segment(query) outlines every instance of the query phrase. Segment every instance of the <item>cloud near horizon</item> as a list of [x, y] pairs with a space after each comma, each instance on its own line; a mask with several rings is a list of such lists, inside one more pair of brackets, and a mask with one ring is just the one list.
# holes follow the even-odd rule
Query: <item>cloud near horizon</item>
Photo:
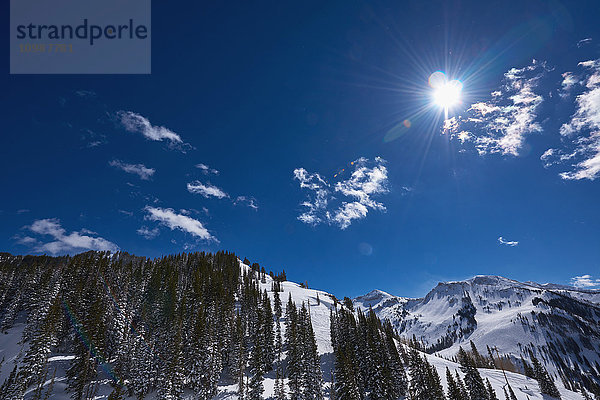
[[18, 242], [24, 245], [33, 246], [37, 252], [48, 252], [54, 255], [59, 254], [69, 254], [73, 252], [80, 251], [94, 250], [115, 252], [120, 249], [117, 245], [101, 237], [89, 236], [98, 234], [84, 228], [79, 232], [75, 231], [67, 234], [66, 230], [62, 227], [59, 219], [55, 218], [35, 220], [32, 225], [25, 227], [30, 231], [35, 234], [42, 236], [51, 236], [53, 240], [48, 242], [28, 236], [18, 238]]
[[[373, 162], [363, 157], [350, 163], [353, 169], [352, 173], [348, 179], [338, 181], [333, 186], [317, 173], [310, 174], [303, 168], [294, 169], [294, 179], [299, 181], [300, 188], [309, 190], [308, 199], [300, 204], [305, 210], [296, 218], [302, 222], [314, 226], [323, 223], [337, 226], [342, 230], [348, 228], [354, 221], [365, 218], [370, 210], [386, 211], [385, 206], [372, 197], [388, 193], [388, 172], [383, 159], [377, 156]], [[337, 205], [330, 207], [332, 203]]]
[[582, 289], [590, 289], [600, 287], [600, 279], [594, 279], [589, 273], [584, 275], [578, 276], [571, 278], [571, 283], [574, 287]]
[[138, 175], [142, 180], [149, 180], [153, 176], [156, 171], [154, 168], [149, 168], [142, 164], [133, 164], [125, 163], [119, 160], [113, 160], [109, 162], [109, 165], [113, 167], [121, 170], [127, 173]]
[[201, 222], [182, 213], [178, 213], [170, 208], [165, 208], [146, 206], [144, 210], [147, 212], [145, 219], [153, 221], [156, 221], [172, 230], [180, 230], [191, 235], [203, 240], [210, 241], [219, 242], [215, 237], [211, 235]]

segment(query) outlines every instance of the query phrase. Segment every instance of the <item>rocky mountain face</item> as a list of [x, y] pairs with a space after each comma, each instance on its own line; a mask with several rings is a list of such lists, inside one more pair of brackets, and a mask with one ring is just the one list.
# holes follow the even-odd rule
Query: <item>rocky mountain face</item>
[[448, 358], [454, 357], [461, 346], [468, 349], [471, 341], [485, 353], [488, 348], [496, 355], [506, 356], [517, 371], [524, 372], [526, 367], [521, 360], [530, 361], [532, 355], [546, 363], [550, 372], [565, 382], [575, 380], [600, 382], [600, 292], [581, 290], [571, 287], [551, 284], [523, 283], [497, 276], [477, 276], [464, 281], [440, 283], [423, 298], [413, 299], [394, 296], [381, 291], [374, 291], [354, 299], [355, 307], [365, 310], [372, 308], [381, 320], [388, 319], [402, 337], [417, 340], [426, 352]]

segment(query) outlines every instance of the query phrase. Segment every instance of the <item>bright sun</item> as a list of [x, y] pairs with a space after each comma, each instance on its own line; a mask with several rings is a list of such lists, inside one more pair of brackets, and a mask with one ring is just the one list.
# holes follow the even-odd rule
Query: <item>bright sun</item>
[[433, 94], [433, 103], [444, 109], [447, 119], [448, 110], [459, 103], [460, 103], [460, 98], [463, 85], [459, 80], [450, 80], [449, 82], [444, 72], [436, 71], [429, 76], [429, 85], [434, 89]]

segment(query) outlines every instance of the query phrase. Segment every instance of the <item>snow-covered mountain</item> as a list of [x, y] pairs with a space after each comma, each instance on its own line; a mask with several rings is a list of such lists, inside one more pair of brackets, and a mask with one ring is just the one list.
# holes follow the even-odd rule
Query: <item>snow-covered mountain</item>
[[[580, 325], [587, 321], [598, 322], [598, 310], [591, 300], [585, 300], [585, 292], [570, 293], [571, 289], [557, 292], [496, 277], [477, 277], [467, 281], [440, 284], [423, 299], [405, 299], [376, 290], [354, 300], [356, 309], [372, 309], [383, 319], [390, 319], [403, 336], [415, 335], [429, 345], [438, 344], [438, 338], [447, 337], [455, 338], [449, 347], [434, 354], [425, 354], [428, 361], [440, 375], [442, 384], [446, 390], [445, 372], [448, 367], [453, 373], [460, 370], [459, 365], [449, 359], [455, 355], [458, 345], [472, 339], [481, 347], [487, 344], [499, 346], [501, 352], [518, 356], [524, 347], [534, 343], [535, 351], [540, 352], [538, 344], [547, 346], [557, 340], [554, 336], [544, 342], [546, 332], [554, 332], [553, 324], [559, 329], [564, 329], [564, 320], [570, 324], [571, 333], [580, 328], [582, 333], [575, 340], [578, 345], [591, 344], [594, 349], [585, 353], [592, 361], [599, 342], [596, 327], [584, 329]], [[262, 291], [266, 290], [270, 303], [274, 303], [273, 284], [279, 284], [284, 317], [289, 296], [299, 309], [304, 304], [308, 307], [323, 376], [325, 398], [329, 400], [329, 393], [335, 361], [330, 333], [330, 312], [342, 306], [331, 294], [288, 281], [276, 282], [271, 276], [257, 273], [255, 282]], [[0, 360], [4, 359], [0, 374], [0, 385], [7, 379], [14, 366], [21, 366], [32, 344], [26, 338], [31, 318], [24, 312], [10, 311], [25, 298], [16, 288], [31, 286], [35, 291], [36, 282], [26, 282], [16, 285], [18, 272], [11, 266], [32, 265], [39, 261], [19, 259], [2, 254], [0, 273], [7, 279], [0, 283], [0, 299], [8, 308], [1, 310], [5, 328], [0, 337]], [[503, 388], [508, 380], [518, 400], [550, 399], [540, 393], [537, 382], [521, 373], [484, 368], [479, 372], [484, 379], [488, 379], [499, 398], [503, 398]], [[44, 390], [53, 385], [50, 399], [69, 399], [67, 371], [78, 358], [66, 345], [59, 348], [47, 347], [47, 371], [55, 371], [55, 378], [42, 383]], [[115, 387], [107, 373], [103, 376], [101, 370], [95, 381], [94, 399], [106, 399]], [[238, 399], [238, 387], [229, 380], [221, 378], [218, 383], [218, 392], [215, 399]], [[262, 398], [274, 398], [276, 378], [275, 370], [264, 374]], [[107, 295], [115, 301], [114, 315], [121, 314], [117, 303], [124, 301], [111, 287], [110, 279], [105, 275], [102, 279]], [[583, 400], [582, 395], [566, 388], [559, 379], [555, 382], [564, 400]], [[66, 260], [45, 258], [40, 260], [56, 270], [52, 273], [57, 280], [64, 272], [55, 268]], [[129, 255], [118, 255], [109, 259], [117, 265], [133, 260]], [[241, 273], [254, 274], [250, 266], [239, 261]], [[35, 386], [27, 389], [24, 399], [34, 398], [36, 392]], [[77, 335], [71, 332], [65, 343], [78, 343]], [[181, 394], [182, 399], [196, 398], [189, 389]], [[115, 361], [111, 359], [102, 364], [102, 369], [111, 372], [110, 364]], [[141, 261], [143, 269], [159, 261]], [[282, 336], [286, 335], [285, 316], [281, 322]], [[145, 398], [161, 398], [155, 390]], [[139, 332], [133, 332], [129, 340], [135, 341]], [[149, 331], [142, 344], [152, 339]], [[158, 348], [148, 345], [148, 349], [159, 352]], [[288, 355], [285, 349], [281, 359], [286, 360]], [[64, 303], [64, 312], [69, 313], [70, 308]], [[186, 258], [182, 255], [175, 259], [180, 262]], [[545, 357], [542, 350], [543, 361], [549, 361], [551, 357]], [[535, 317], [524, 314], [536, 311]], [[548, 318], [539, 317], [543, 312]], [[549, 318], [552, 323], [542, 322]], [[93, 255], [84, 259], [89, 261]]]
[[529, 361], [529, 351], [546, 363], [549, 371], [561, 378], [583, 377], [598, 380], [600, 372], [600, 293], [596, 291], [580, 290], [573, 287], [549, 284], [523, 283], [497, 276], [477, 276], [464, 281], [440, 283], [423, 298], [415, 299], [397, 297], [381, 291], [374, 291], [354, 299], [355, 307], [365, 310], [371, 307], [380, 319], [389, 319], [400, 335], [407, 338], [416, 338], [429, 353], [448, 358], [454, 357], [461, 346], [469, 350], [471, 341], [485, 354], [487, 348], [497, 348], [500, 354], [509, 356], [517, 369], [523, 371], [520, 356]]

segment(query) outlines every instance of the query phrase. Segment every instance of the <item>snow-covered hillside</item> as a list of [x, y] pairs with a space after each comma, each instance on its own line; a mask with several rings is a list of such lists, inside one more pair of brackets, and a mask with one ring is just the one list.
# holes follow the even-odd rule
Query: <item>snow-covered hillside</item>
[[[445, 375], [446, 367], [454, 372], [459, 370], [459, 365], [448, 360], [453, 356], [459, 344], [472, 339], [480, 346], [497, 345], [503, 353], [514, 351], [514, 355], [520, 354], [518, 345], [508, 348], [519, 336], [538, 344], [544, 337], [540, 328], [524, 325], [516, 314], [550, 309], [546, 304], [557, 298], [564, 298], [582, 305], [575, 295], [558, 294], [533, 286], [494, 277], [478, 277], [468, 281], [440, 284], [423, 299], [408, 299], [396, 297], [380, 291], [374, 291], [355, 300], [355, 307], [364, 309], [371, 308], [381, 317], [391, 319], [403, 335], [415, 335], [430, 344], [435, 344], [437, 339], [461, 327], [463, 334], [450, 347], [439, 352], [439, 356], [434, 354], [426, 354], [428, 361], [434, 366], [441, 378], [442, 384], [446, 386]], [[308, 306], [323, 375], [325, 399], [328, 399], [335, 359], [330, 334], [330, 314], [334, 307], [342, 307], [333, 296], [324, 291], [306, 288], [293, 282], [283, 281], [279, 293], [284, 310], [290, 296], [299, 309], [303, 304]], [[23, 364], [23, 358], [30, 346], [28, 342], [23, 340], [28, 320], [26, 314], [22, 313], [14, 317], [14, 321], [0, 336], [0, 359], [4, 359], [0, 375], [0, 384], [8, 377], [14, 366]], [[550, 399], [539, 393], [538, 382], [519, 373], [506, 372], [506, 378], [501, 370], [480, 369], [481, 377], [489, 379], [499, 398], [503, 398], [503, 388], [507, 379], [519, 400]], [[67, 399], [72, 395], [66, 391], [68, 380], [65, 374], [77, 357], [63, 348], [61, 353], [53, 350], [47, 356], [48, 371], [56, 371], [54, 386], [50, 399]], [[238, 399], [237, 386], [226, 379], [220, 379], [216, 399]], [[96, 381], [95, 399], [106, 399], [113, 390], [110, 379], [100, 373]], [[274, 304], [273, 280], [272, 276], [256, 274], [255, 280], [261, 289], [267, 291], [269, 300]], [[275, 371], [270, 371], [264, 377], [264, 398], [273, 398], [276, 379]], [[564, 400], [578, 400], [583, 398], [581, 394], [568, 390], [557, 379], [556, 383]], [[255, 274], [251, 267], [240, 262], [240, 269], [248, 274]], [[194, 399], [194, 394], [187, 388], [181, 398]], [[32, 399], [36, 391], [31, 387], [25, 394], [26, 399]], [[145, 397], [151, 399], [160, 398], [155, 390]], [[285, 318], [281, 319], [281, 328], [285, 337]], [[590, 337], [594, 346], [598, 345], [597, 337]], [[44, 385], [45, 390], [52, 383], [49, 378]], [[281, 358], [285, 360], [287, 355], [285, 350]], [[113, 361], [108, 360], [103, 369]], [[522, 335], [518, 330], [527, 331]]]
[[599, 293], [563, 286], [545, 284], [523, 283], [497, 276], [477, 276], [464, 281], [440, 283], [423, 298], [411, 299], [396, 297], [381, 291], [373, 291], [366, 295], [354, 299], [355, 306], [364, 310], [371, 306], [380, 319], [389, 319], [403, 337], [410, 338], [415, 337], [432, 353], [448, 358], [455, 356], [460, 346], [468, 348], [472, 340], [481, 351], [486, 352], [486, 347], [497, 348], [500, 354], [510, 356], [518, 369], [522, 369], [520, 357], [528, 361], [530, 350], [545, 363], [549, 371], [557, 377], [576, 375], [581, 371], [583, 375], [597, 378], [600, 359], [600, 309], [598, 305]]

